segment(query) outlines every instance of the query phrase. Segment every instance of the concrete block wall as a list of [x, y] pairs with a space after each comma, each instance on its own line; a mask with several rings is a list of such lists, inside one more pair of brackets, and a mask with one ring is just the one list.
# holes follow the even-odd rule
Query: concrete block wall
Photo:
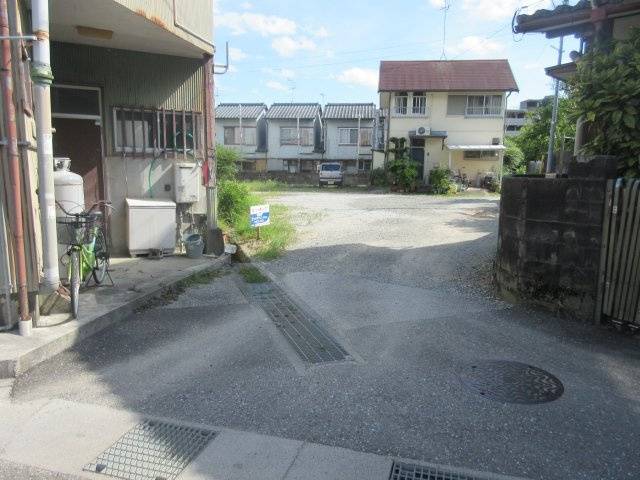
[[554, 179], [540, 178], [510, 177], [503, 180], [496, 272], [497, 287], [503, 296], [513, 301], [527, 301], [585, 320], [593, 319], [597, 289], [606, 183], [604, 179], [574, 178], [560, 178]]
[[[319, 174], [312, 172], [308, 172], [292, 173], [281, 171], [257, 172], [245, 171], [238, 173], [238, 178], [242, 180], [272, 180], [294, 185], [317, 185], [319, 181]], [[370, 184], [370, 177], [368, 173], [360, 173], [356, 174], [344, 174], [344, 186], [361, 186]]]

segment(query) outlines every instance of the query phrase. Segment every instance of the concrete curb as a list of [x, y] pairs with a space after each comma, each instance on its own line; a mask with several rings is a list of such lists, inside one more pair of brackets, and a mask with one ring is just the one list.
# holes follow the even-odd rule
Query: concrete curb
[[77, 322], [77, 327], [46, 343], [36, 347], [13, 359], [0, 360], [0, 379], [15, 378], [42, 362], [70, 348], [81, 341], [124, 319], [151, 300], [160, 297], [171, 290], [178, 284], [197, 274], [208, 271], [216, 270], [231, 263], [231, 258], [227, 254], [217, 258], [211, 264], [198, 265], [185, 270], [184, 275], [177, 277], [146, 292], [142, 292], [130, 301], [98, 314], [93, 318], [86, 319], [81, 323]]

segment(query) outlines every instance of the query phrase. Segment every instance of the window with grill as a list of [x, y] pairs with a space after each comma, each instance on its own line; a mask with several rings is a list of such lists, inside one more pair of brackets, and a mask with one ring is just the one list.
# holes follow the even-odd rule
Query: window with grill
[[412, 115], [426, 115], [427, 109], [427, 99], [426, 95], [422, 92], [415, 92], [412, 98]]
[[487, 160], [495, 160], [498, 156], [498, 151], [494, 150], [470, 150], [468, 151], [464, 151], [464, 159]]
[[370, 171], [371, 169], [372, 164], [372, 160], [359, 160], [358, 163], [358, 170], [361, 171]]
[[406, 93], [400, 93], [395, 96], [394, 103], [394, 110], [397, 115], [406, 115], [408, 108], [408, 97]]
[[161, 153], [171, 153], [175, 159], [177, 154], [199, 158], [203, 155], [201, 151], [203, 147], [204, 129], [203, 116], [197, 112], [172, 110], [122, 107], [114, 107], [113, 112], [113, 131], [114, 151], [143, 155]]
[[314, 138], [314, 131], [313, 127], [302, 127], [298, 128], [294, 127], [281, 127], [280, 132], [280, 145], [298, 145], [298, 129], [299, 131], [300, 139], [300, 146], [314, 146], [313, 136]]
[[467, 97], [467, 104], [465, 114], [468, 116], [498, 116], [502, 115], [502, 95], [471, 95]]
[[256, 146], [256, 127], [242, 127], [242, 129], [238, 126], [234, 126], [230, 127], [224, 127], [224, 145], [243, 145]]
[[[339, 138], [339, 145], [344, 146], [354, 146], [358, 145], [358, 127], [338, 128]], [[372, 137], [373, 129], [369, 127], [361, 127], [359, 137], [359, 146], [372, 146]]]

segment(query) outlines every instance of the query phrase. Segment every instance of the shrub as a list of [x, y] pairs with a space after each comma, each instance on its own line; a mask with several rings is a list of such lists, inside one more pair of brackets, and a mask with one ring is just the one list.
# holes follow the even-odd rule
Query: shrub
[[633, 28], [626, 40], [609, 43], [595, 43], [592, 49], [577, 62], [577, 73], [570, 82], [570, 89], [576, 105], [575, 117], [583, 117], [586, 142], [582, 147], [582, 152], [588, 154], [605, 154], [618, 156], [621, 162], [620, 168], [622, 175], [640, 177], [640, 77], [640, 28]]
[[237, 162], [241, 161], [241, 157], [238, 151], [228, 147], [218, 144], [216, 147], [216, 166], [217, 180], [221, 182], [223, 181], [235, 179], [238, 171]]
[[389, 181], [387, 171], [383, 168], [376, 168], [371, 171], [370, 180], [371, 186], [378, 186], [380, 187], [387, 186]]
[[496, 193], [500, 193], [501, 191], [501, 185], [499, 181], [496, 177], [492, 177], [487, 183], [487, 190], [490, 192]]
[[429, 172], [429, 183], [433, 192], [437, 194], [449, 194], [458, 192], [455, 183], [451, 179], [451, 170], [436, 166]]
[[526, 165], [524, 153], [513, 138], [506, 137], [505, 140], [505, 146], [503, 170], [505, 174], [522, 174], [526, 173]]
[[390, 162], [388, 170], [391, 175], [393, 183], [406, 192], [415, 189], [415, 185], [418, 174], [417, 165], [406, 156], [401, 157], [397, 158]]
[[233, 180], [219, 181], [218, 196], [218, 214], [221, 220], [230, 226], [236, 226], [241, 223], [244, 217], [248, 217], [249, 209], [251, 202], [251, 198], [249, 190], [246, 185], [241, 182]]

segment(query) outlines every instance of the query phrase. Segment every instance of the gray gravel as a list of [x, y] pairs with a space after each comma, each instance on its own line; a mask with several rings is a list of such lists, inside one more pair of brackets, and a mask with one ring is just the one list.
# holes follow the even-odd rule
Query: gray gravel
[[51, 472], [34, 467], [17, 464], [12, 462], [8, 462], [4, 460], [0, 460], [0, 479], [5, 480], [81, 480], [80, 477]]
[[[303, 224], [299, 240], [284, 258], [266, 265], [293, 296], [301, 299], [354, 356], [354, 361], [302, 368], [272, 322], [238, 293], [235, 273], [185, 293], [175, 304], [145, 311], [101, 333], [20, 377], [14, 387], [14, 400], [18, 402], [40, 398], [58, 398], [124, 407], [145, 413], [210, 424], [485, 471], [542, 479], [636, 479], [640, 464], [636, 449], [640, 422], [640, 354], [637, 341], [600, 329], [507, 305], [483, 294], [483, 288], [470, 288], [475, 269], [482, 271], [495, 250], [496, 200], [492, 199], [309, 192], [282, 196]], [[563, 381], [566, 393], [557, 401], [540, 405], [505, 404], [486, 399], [464, 386], [457, 374], [474, 362], [494, 359], [520, 361], [548, 370]]]

